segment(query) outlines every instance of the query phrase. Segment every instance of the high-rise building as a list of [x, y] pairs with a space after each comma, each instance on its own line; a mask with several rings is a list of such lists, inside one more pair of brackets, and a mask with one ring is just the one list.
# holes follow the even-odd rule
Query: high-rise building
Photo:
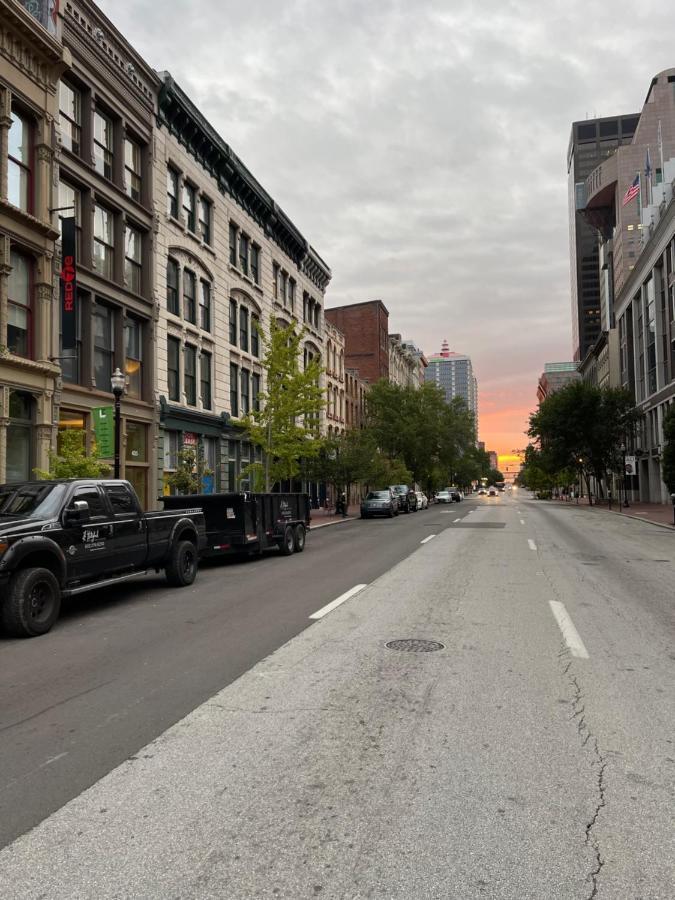
[[473, 373], [471, 358], [466, 355], [450, 351], [447, 340], [443, 340], [441, 352], [428, 358], [428, 365], [425, 371], [425, 381], [437, 384], [444, 392], [445, 398], [448, 403], [455, 397], [461, 397], [465, 402], [467, 407], [474, 415], [477, 427], [478, 419], [478, 394], [477, 381]]
[[609, 308], [606, 303], [604, 316], [602, 298], [608, 291], [603, 289], [602, 279], [606, 278], [606, 270], [601, 270], [597, 232], [578, 212], [585, 202], [585, 179], [599, 164], [614, 153], [617, 147], [631, 142], [639, 121], [638, 113], [576, 122], [572, 126], [567, 156], [568, 182], [571, 285], [573, 349], [573, 360], [582, 360], [598, 338], [601, 331], [609, 328]]
[[558, 362], [546, 363], [544, 371], [539, 379], [537, 390], [537, 396], [540, 403], [551, 394], [573, 381], [579, 380], [579, 362], [569, 361], [571, 362]]

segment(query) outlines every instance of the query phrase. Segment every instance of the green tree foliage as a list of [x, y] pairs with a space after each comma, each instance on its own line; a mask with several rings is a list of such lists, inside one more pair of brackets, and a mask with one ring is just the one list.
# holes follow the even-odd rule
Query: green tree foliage
[[167, 483], [178, 493], [183, 495], [201, 493], [203, 477], [214, 473], [206, 466], [201, 444], [196, 452], [192, 447], [183, 447], [178, 453], [178, 463], [176, 471], [167, 476]]
[[498, 469], [490, 468], [487, 476], [489, 484], [493, 485], [499, 482], [504, 481], [504, 477], [502, 473]]
[[401, 460], [388, 458], [377, 446], [374, 434], [370, 429], [354, 429], [326, 441], [317, 457], [309, 462], [305, 469], [305, 475], [311, 479], [324, 481], [333, 486], [336, 494], [343, 490], [348, 493], [351, 486], [357, 484], [378, 488], [393, 484], [409, 483], [413, 477]]
[[662, 456], [662, 468], [663, 480], [668, 489], [671, 493], [675, 492], [675, 405], [671, 405], [664, 417], [663, 422], [664, 445]]
[[428, 383], [417, 389], [393, 384], [381, 379], [369, 391], [367, 403], [367, 427], [372, 431], [376, 445], [388, 460], [401, 460], [415, 482], [423, 484], [429, 489], [450, 483], [462, 457], [472, 449], [475, 443], [475, 426], [473, 417], [459, 397], [447, 404], [443, 392], [435, 385]]
[[590, 474], [594, 475], [600, 485], [609, 470], [618, 471], [620, 467], [619, 446], [633, 428], [637, 415], [631, 394], [623, 389], [599, 387], [577, 380], [547, 397], [530, 417], [528, 433], [543, 453], [541, 462], [550, 476], [564, 469], [576, 469], [584, 473], [590, 490]]
[[244, 472], [252, 478], [253, 484], [262, 484], [267, 492], [275, 482], [292, 478], [300, 473], [300, 460], [317, 457], [322, 445], [319, 430], [320, 411], [324, 405], [323, 390], [320, 386], [321, 365], [314, 359], [304, 369], [299, 365], [306, 328], [298, 330], [295, 321], [285, 328], [281, 327], [272, 319], [269, 335], [259, 330], [264, 352], [262, 363], [265, 371], [266, 390], [260, 394], [260, 409], [251, 411], [241, 422], [251, 441], [263, 449], [264, 463], [252, 463]]
[[85, 433], [81, 430], [67, 429], [59, 433], [59, 447], [57, 453], [49, 452], [49, 470], [34, 469], [34, 472], [39, 479], [49, 480], [71, 478], [96, 478], [108, 476], [111, 470], [108, 464], [99, 462], [97, 458], [98, 450], [96, 444], [92, 443], [91, 454], [87, 454], [85, 444]]

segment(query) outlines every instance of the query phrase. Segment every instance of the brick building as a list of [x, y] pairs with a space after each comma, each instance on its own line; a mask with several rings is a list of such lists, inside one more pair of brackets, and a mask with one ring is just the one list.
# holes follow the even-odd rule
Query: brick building
[[380, 299], [351, 305], [326, 309], [326, 318], [344, 334], [345, 342], [345, 367], [358, 370], [360, 378], [372, 384], [382, 378], [389, 379], [389, 337], [388, 326], [389, 314], [387, 309]]

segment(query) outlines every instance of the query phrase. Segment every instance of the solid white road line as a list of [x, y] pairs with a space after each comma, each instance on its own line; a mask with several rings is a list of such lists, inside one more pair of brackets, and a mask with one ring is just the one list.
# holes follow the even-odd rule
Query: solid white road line
[[536, 543], [532, 539], [528, 539], [528, 545], [531, 550], [536, 551], [537, 547]]
[[419, 543], [424, 544], [425, 544], [435, 538], [436, 534], [431, 534], [424, 539]]
[[320, 619], [328, 613], [363, 590], [368, 584], [358, 584], [350, 589], [328, 604], [313, 614], [308, 617], [314, 621]]
[[550, 600], [549, 604], [561, 631], [564, 639], [573, 656], [584, 659], [588, 659], [589, 655], [578, 632], [571, 619], [563, 603], [558, 601]]
[[525, 525], [525, 520], [521, 519], [520, 518], [520, 523], [521, 525]]

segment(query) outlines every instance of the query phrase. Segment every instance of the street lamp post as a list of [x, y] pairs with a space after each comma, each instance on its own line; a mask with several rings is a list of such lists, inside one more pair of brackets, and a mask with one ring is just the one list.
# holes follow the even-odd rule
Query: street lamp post
[[623, 504], [624, 508], [630, 507], [627, 496], [627, 486], [626, 463], [626, 447], [625, 443], [622, 443], [620, 449], [622, 454], [623, 472], [623, 482], [624, 502]]
[[673, 525], [675, 528], [675, 493], [671, 493], [671, 500], [673, 507]]
[[114, 440], [114, 479], [120, 479], [120, 457], [121, 435], [121, 400], [126, 384], [126, 377], [117, 366], [111, 377], [111, 385], [114, 398], [114, 425], [115, 429]]

